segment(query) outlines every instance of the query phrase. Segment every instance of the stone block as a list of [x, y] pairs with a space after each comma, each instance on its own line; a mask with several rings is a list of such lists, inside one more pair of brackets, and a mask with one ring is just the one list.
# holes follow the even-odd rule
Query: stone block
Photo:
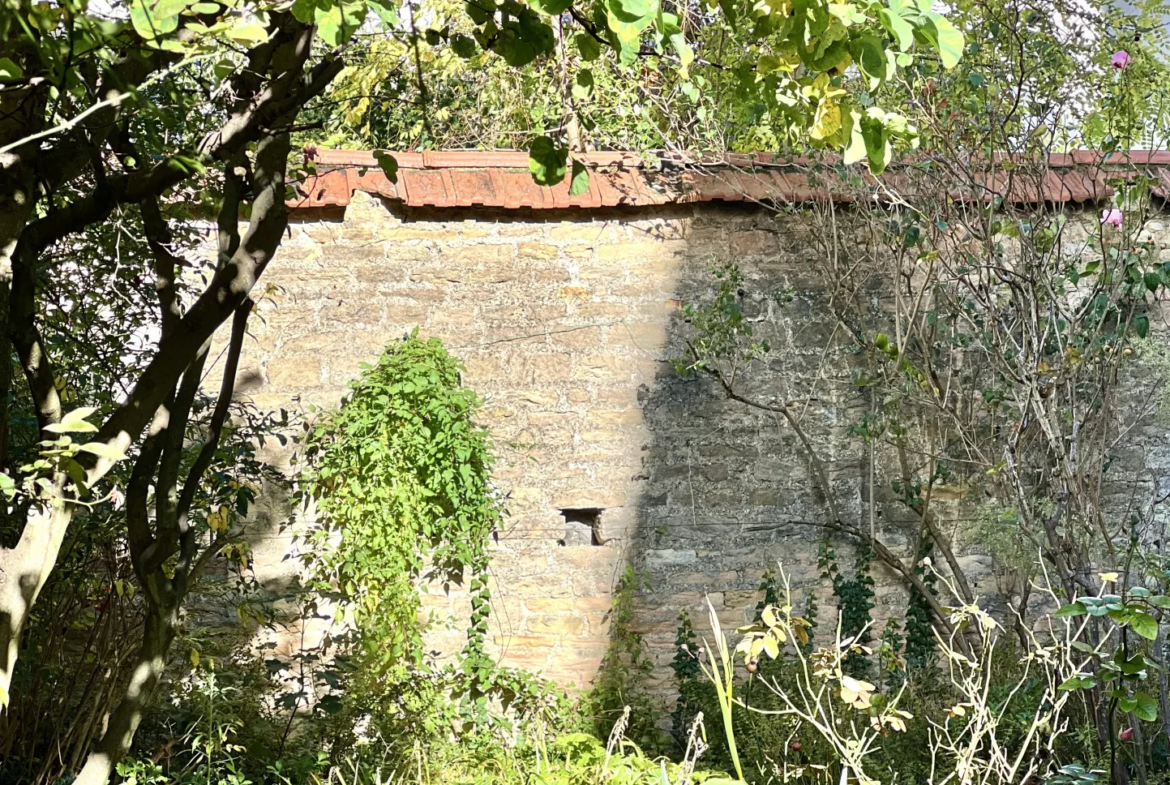
[[550, 598], [536, 597], [524, 600], [524, 607], [531, 613], [563, 613], [575, 610], [580, 610], [575, 603], [578, 601], [571, 597]]
[[546, 614], [529, 616], [525, 621], [527, 633], [550, 635], [568, 635], [573, 636], [581, 634], [585, 629], [585, 620], [583, 616], [572, 614]]
[[635, 364], [627, 358], [615, 355], [595, 354], [575, 358], [572, 374], [572, 379], [579, 381], [608, 382], [615, 383], [621, 381], [627, 381], [636, 368]]
[[567, 222], [551, 227], [548, 233], [549, 239], [555, 242], [582, 243], [596, 244], [606, 242], [611, 242], [616, 238], [610, 226], [604, 222]]
[[579, 596], [573, 599], [573, 609], [582, 613], [588, 613], [599, 612], [608, 613], [612, 608], [613, 600], [611, 594], [603, 594], [594, 596]]
[[546, 243], [534, 242], [525, 242], [518, 245], [516, 249], [516, 253], [519, 260], [522, 264], [526, 262], [530, 263], [533, 260], [550, 260], [557, 259], [560, 254], [560, 250], [557, 246]]
[[322, 365], [320, 359], [313, 357], [291, 357], [284, 359], [276, 359], [269, 362], [267, 370], [268, 383], [272, 387], [283, 389], [300, 389], [318, 387], [322, 384]]
[[646, 565], [650, 569], [670, 569], [694, 564], [698, 561], [696, 551], [687, 549], [680, 550], [672, 549], [664, 549], [660, 550], [648, 550], [645, 554]]

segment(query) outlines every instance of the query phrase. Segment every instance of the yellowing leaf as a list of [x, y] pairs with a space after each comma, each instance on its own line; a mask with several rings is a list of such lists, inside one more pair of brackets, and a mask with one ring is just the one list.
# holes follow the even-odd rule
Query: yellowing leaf
[[810, 137], [816, 140], [825, 140], [833, 136], [840, 130], [842, 122], [842, 115], [840, 107], [832, 97], [826, 95], [818, 104], [813, 126], [810, 132]]
[[854, 679], [848, 676], [841, 676], [840, 696], [843, 701], [858, 710], [865, 710], [870, 707], [872, 695], [876, 687], [867, 682]]

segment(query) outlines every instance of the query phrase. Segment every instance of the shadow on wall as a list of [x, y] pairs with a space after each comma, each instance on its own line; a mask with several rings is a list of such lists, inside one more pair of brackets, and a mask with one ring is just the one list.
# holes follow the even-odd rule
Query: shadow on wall
[[[751, 617], [764, 571], [781, 562], [798, 590], [817, 583], [816, 553], [824, 511], [796, 437], [778, 417], [728, 400], [711, 380], [677, 378], [668, 360], [684, 355], [691, 328], [680, 309], [684, 301], [709, 299], [715, 287], [712, 267], [734, 261], [743, 271], [742, 307], [773, 350], [742, 377], [746, 392], [770, 401], [813, 399], [800, 413], [802, 426], [823, 452], [844, 515], [859, 516], [864, 494], [862, 467], [849, 457], [847, 428], [863, 405], [849, 374], [850, 353], [830, 320], [814, 247], [795, 221], [757, 207], [711, 204], [575, 212], [467, 209], [413, 210], [357, 193], [347, 210], [300, 215], [266, 278], [274, 293], [261, 304], [240, 369], [250, 379], [244, 392], [260, 409], [334, 407], [359, 368], [415, 327], [439, 338], [467, 364], [466, 382], [484, 398], [483, 419], [496, 440], [496, 480], [508, 493], [508, 515], [493, 549], [491, 651], [506, 665], [543, 673], [568, 687], [589, 685], [608, 647], [613, 587], [630, 564], [651, 584], [635, 598], [634, 631], [641, 633], [656, 666], [650, 686], [665, 696], [674, 692], [669, 667], [679, 611], [688, 610], [700, 632], [707, 629], [706, 597], [730, 628]], [[296, 564], [287, 558], [293, 534], [279, 527], [287, 505], [271, 496], [257, 514], [253, 545], [256, 578], [286, 605], [297, 584]], [[422, 604], [437, 622], [427, 644], [443, 658], [457, 656], [470, 601], [461, 586], [428, 585]], [[305, 630], [290, 628], [277, 637], [281, 652], [298, 646]], [[288, 470], [288, 450], [274, 450], [267, 460]], [[898, 590], [879, 575], [879, 599]]]

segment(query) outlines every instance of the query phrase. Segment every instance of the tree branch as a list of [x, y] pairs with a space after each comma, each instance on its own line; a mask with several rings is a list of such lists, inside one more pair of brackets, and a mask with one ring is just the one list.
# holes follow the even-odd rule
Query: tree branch
[[185, 479], [177, 508], [177, 524], [181, 539], [180, 558], [175, 571], [177, 589], [185, 592], [188, 576], [193, 576], [198, 563], [195, 559], [196, 543], [193, 529], [189, 526], [188, 517], [196, 493], [204, 475], [215, 457], [230, 408], [248, 319], [255, 303], [248, 297], [235, 311], [219, 396], [212, 415], [207, 436]]

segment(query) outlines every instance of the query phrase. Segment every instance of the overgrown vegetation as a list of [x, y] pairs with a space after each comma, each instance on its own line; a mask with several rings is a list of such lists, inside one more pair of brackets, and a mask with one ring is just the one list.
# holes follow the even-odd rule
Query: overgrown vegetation
[[[176, 0], [0, 0], [0, 438], [0, 782], [102, 784], [114, 776], [130, 783], [596, 783], [800, 782], [1160, 783], [1170, 765], [1164, 623], [1170, 571], [1157, 486], [1117, 493], [1119, 444], [1166, 400], [1162, 372], [1145, 398], [1130, 393], [1136, 372], [1165, 366], [1152, 315], [1170, 287], [1170, 270], [1147, 227], [1156, 171], [1103, 171], [1117, 197], [1099, 219], [1019, 196], [1050, 178], [1049, 154], [1080, 146], [1111, 153], [1164, 146], [1169, 122], [1163, 5], [1010, 1], [865, 3], [613, 0], [464, 3], [347, 0], [207, 2]], [[772, 207], [803, 228], [820, 277], [822, 320], [834, 325], [815, 384], [859, 403], [848, 449], [870, 477], [853, 504], [828, 480], [807, 397], [745, 385], [783, 341], [758, 308], [768, 287], [740, 268], [720, 267], [711, 294], [685, 306], [690, 353], [676, 364], [746, 408], [782, 418], [800, 446], [820, 502], [822, 602], [809, 590], [798, 606], [779, 577], [765, 576], [755, 623], [734, 641], [679, 620], [673, 705], [648, 694], [652, 666], [635, 622], [633, 599], [646, 585], [633, 569], [622, 575], [611, 614], [612, 648], [591, 691], [572, 698], [487, 656], [488, 536], [500, 516], [487, 436], [475, 423], [476, 395], [459, 384], [459, 363], [437, 343], [413, 335], [366, 370], [343, 407], [310, 423], [301, 498], [317, 517], [305, 543], [312, 590], [298, 609], [302, 626], [335, 623], [320, 645], [283, 653], [242, 642], [277, 617], [253, 579], [248, 534], [258, 496], [286, 482], [257, 459], [259, 449], [289, 433], [287, 414], [263, 414], [236, 397], [236, 377], [264, 272], [284, 237], [291, 184], [313, 173], [315, 142], [395, 149], [458, 146], [526, 148], [538, 183], [589, 186], [580, 152], [601, 148], [802, 153], [810, 181], [854, 196], [849, 212], [830, 200]], [[463, 583], [472, 597], [466, 645], [456, 662], [437, 662], [426, 652], [417, 589], [425, 581]], [[991, 555], [1002, 614], [990, 617], [959, 561], [974, 539]], [[876, 618], [874, 575], [884, 570], [903, 583], [902, 620]], [[242, 634], [228, 635], [216, 608], [226, 608]], [[850, 164], [897, 175], [874, 183]], [[974, 530], [943, 525], [962, 512]]]

